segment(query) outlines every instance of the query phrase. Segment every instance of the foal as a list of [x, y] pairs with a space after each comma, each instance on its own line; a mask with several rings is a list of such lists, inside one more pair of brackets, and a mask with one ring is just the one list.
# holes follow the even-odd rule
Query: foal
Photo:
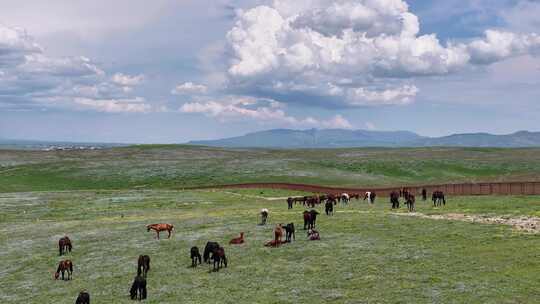
[[244, 232], [241, 232], [240, 235], [240, 237], [234, 238], [228, 243], [230, 244], [243, 244], [244, 242]]
[[147, 255], [140, 255], [138, 259], [138, 262], [137, 275], [143, 275], [143, 277], [146, 277], [148, 272], [150, 269], [150, 257]]
[[289, 223], [288, 225], [282, 226], [285, 231], [286, 237], [286, 242], [291, 242], [291, 240], [295, 240], [295, 230], [294, 223]]
[[277, 224], [274, 230], [274, 239], [278, 247], [282, 242], [283, 233], [283, 229], [281, 225], [281, 224]]
[[71, 252], [72, 249], [72, 245], [71, 241], [68, 236], [63, 236], [65, 237], [60, 238], [58, 244], [59, 250], [59, 254], [60, 256], [64, 254], [64, 253]]
[[81, 291], [78, 296], [76, 300], [75, 304], [90, 304], [90, 297], [89, 293], [85, 291]]
[[64, 261], [60, 261], [56, 272], [54, 276], [55, 280], [59, 278], [61, 272], [62, 281], [66, 279], [65, 278], [64, 273], [67, 272], [67, 276], [66, 280], [71, 280], [73, 269], [73, 264], [71, 260], [62, 260]]
[[221, 269], [224, 264], [225, 269], [227, 266], [227, 258], [223, 247], [219, 247], [212, 253], [213, 267], [213, 271], [219, 271], [220, 267]]
[[196, 267], [197, 265], [197, 260], [199, 265], [202, 264], [202, 260], [201, 255], [198, 248], [199, 247], [193, 246], [190, 251], [190, 255], [192, 262], [192, 267]]

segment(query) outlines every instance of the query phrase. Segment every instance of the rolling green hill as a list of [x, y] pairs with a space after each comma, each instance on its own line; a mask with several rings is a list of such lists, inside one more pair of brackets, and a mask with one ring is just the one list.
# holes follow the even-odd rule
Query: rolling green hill
[[318, 184], [332, 186], [378, 186], [456, 182], [540, 180], [540, 149], [456, 148], [362, 148], [309, 150], [233, 149], [177, 145], [144, 145], [100, 150], [62, 151], [24, 151], [0, 150], [0, 192], [41, 190], [104, 189], [178, 189], [187, 187], [222, 184], [254, 182], [284, 182]]

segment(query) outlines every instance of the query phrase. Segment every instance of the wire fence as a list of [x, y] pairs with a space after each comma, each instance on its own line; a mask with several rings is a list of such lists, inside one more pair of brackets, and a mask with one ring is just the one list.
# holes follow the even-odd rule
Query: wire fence
[[540, 182], [535, 181], [533, 182], [502, 182], [480, 183], [465, 183], [410, 186], [386, 187], [357, 188], [343, 187], [330, 187], [302, 184], [280, 183], [252, 183], [198, 187], [198, 189], [204, 188], [209, 189], [240, 188], [251, 188], [280, 189], [318, 193], [332, 193], [336, 194], [345, 193], [363, 193], [367, 191], [375, 191], [378, 195], [387, 196], [393, 191], [397, 191], [405, 189], [412, 193], [420, 194], [422, 189], [426, 189], [429, 194], [437, 190], [442, 191], [447, 195], [461, 196], [480, 195], [540, 195]]

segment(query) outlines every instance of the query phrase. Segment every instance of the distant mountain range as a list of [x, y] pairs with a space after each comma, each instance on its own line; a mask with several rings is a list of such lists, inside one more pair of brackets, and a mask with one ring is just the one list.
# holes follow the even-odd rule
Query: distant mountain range
[[31, 150], [90, 150], [110, 148], [115, 147], [125, 146], [128, 144], [104, 143], [73, 142], [51, 141], [22, 140], [14, 139], [8, 139], [0, 138], [0, 149]]
[[357, 130], [331, 129], [320, 130], [316, 129], [305, 130], [276, 129], [251, 133], [241, 136], [215, 140], [192, 141], [187, 144], [221, 147], [245, 148], [249, 147], [262, 148], [336, 148], [359, 147], [416, 147], [439, 146], [474, 147], [540, 147], [540, 132], [521, 131], [506, 135], [496, 135], [485, 133], [456, 134], [442, 137], [424, 137], [412, 132], [404, 131], [379, 131]]

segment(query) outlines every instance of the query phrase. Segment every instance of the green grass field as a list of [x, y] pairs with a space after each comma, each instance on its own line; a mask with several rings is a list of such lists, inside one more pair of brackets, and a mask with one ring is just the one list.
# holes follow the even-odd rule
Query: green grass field
[[[93, 303], [130, 303], [128, 291], [136, 271], [136, 259], [142, 253], [153, 258], [148, 280], [149, 303], [536, 303], [540, 303], [540, 234], [524, 232], [517, 226], [481, 223], [486, 219], [534, 220], [540, 230], [540, 197], [451, 197], [445, 208], [434, 208], [426, 202], [418, 202], [417, 213], [408, 217], [404, 209], [391, 212], [386, 198], [380, 197], [373, 207], [360, 202], [338, 207], [335, 217], [319, 216], [318, 227], [323, 240], [310, 243], [301, 229], [303, 207], [287, 210], [283, 197], [306, 194], [301, 192], [270, 189], [184, 190], [188, 187], [247, 182], [288, 182], [338, 186], [378, 186], [458, 182], [540, 180], [540, 149], [472, 149], [450, 148], [299, 150], [240, 150], [179, 146], [138, 146], [96, 151], [43, 152], [0, 150], [0, 303], [73, 303], [79, 291], [86, 288], [91, 294]], [[230, 263], [228, 269], [212, 274], [208, 265], [190, 269], [189, 248], [195, 245], [202, 249], [208, 240], [224, 243]], [[74, 251], [68, 256], [75, 264], [74, 280], [68, 282], [54, 281], [53, 274], [58, 263], [57, 240], [66, 233], [74, 241]], [[262, 244], [272, 238], [273, 224], [293, 222], [297, 225], [297, 241], [277, 249], [266, 248]], [[157, 222], [171, 222], [177, 231], [170, 240], [155, 240], [144, 225]], [[270, 209], [269, 226], [258, 226], [258, 211], [265, 206]], [[230, 247], [227, 242], [242, 231], [246, 232], [247, 244]], [[464, 215], [472, 217], [475, 222], [463, 220]]]
[[[346, 207], [339, 206], [334, 217], [321, 215], [317, 222], [322, 241], [307, 241], [301, 227], [301, 206], [287, 210], [285, 201], [269, 199], [286, 195], [282, 190], [251, 189], [226, 191], [177, 191], [159, 190], [85, 191], [6, 193], [0, 195], [0, 259], [3, 265], [0, 271], [0, 303], [72, 303], [80, 289], [88, 289], [95, 303], [130, 303], [128, 291], [136, 269], [136, 260], [139, 254], [150, 254], [152, 262], [148, 280], [149, 298], [146, 303], [492, 303], [540, 303], [540, 258], [540, 239], [538, 235], [519, 232], [506, 225], [492, 225], [401, 216], [389, 210], [386, 198], [380, 198], [374, 207], [357, 201]], [[539, 216], [540, 197], [462, 197], [450, 199], [446, 208], [433, 209], [428, 203], [418, 202], [417, 211], [427, 214], [455, 213]], [[213, 274], [207, 265], [194, 269], [190, 269], [189, 248], [194, 245], [201, 247], [210, 239], [224, 244], [241, 231], [246, 232], [247, 244], [234, 247], [225, 245], [230, 267]], [[75, 263], [74, 280], [67, 282], [53, 281], [53, 273], [58, 262], [57, 239], [67, 233], [74, 241], [74, 250], [69, 256]], [[272, 238], [272, 224], [293, 221], [297, 226], [297, 241], [277, 249], [264, 247], [263, 243]], [[177, 229], [171, 240], [155, 240], [152, 233], [146, 232], [145, 225], [154, 222], [171, 222]], [[263, 206], [270, 209], [269, 226], [258, 226], [258, 212]]]
[[253, 182], [283, 182], [304, 183], [335, 186], [389, 186], [455, 182], [540, 180], [540, 149], [433, 148], [387, 149], [368, 148], [364, 149], [293, 150], [246, 149], [242, 150], [168, 145], [126, 147], [96, 151], [16, 151], [0, 150], [0, 192], [71, 190], [128, 189], [179, 189], [196, 186]]

